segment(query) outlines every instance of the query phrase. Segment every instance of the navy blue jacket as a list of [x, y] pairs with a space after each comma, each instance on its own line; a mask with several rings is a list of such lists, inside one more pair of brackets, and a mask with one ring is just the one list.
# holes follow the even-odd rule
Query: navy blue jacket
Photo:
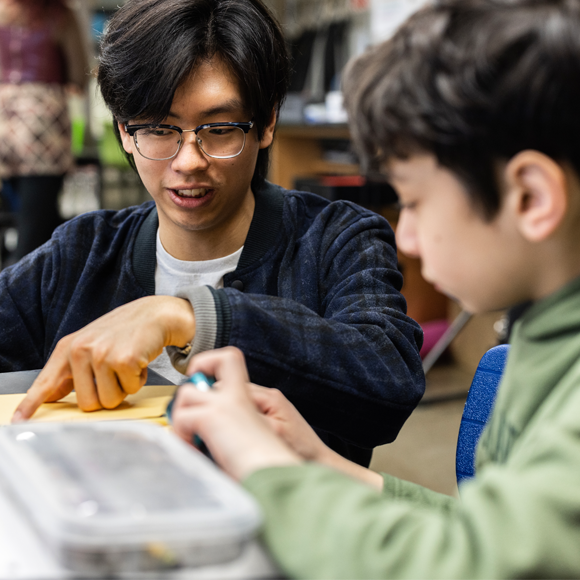
[[[402, 285], [392, 229], [383, 217], [349, 202], [331, 202], [312, 194], [286, 190], [268, 183], [256, 192], [255, 212], [237, 269], [224, 277], [224, 289], [212, 290], [216, 307], [218, 326], [215, 348], [233, 344], [244, 352], [252, 382], [279, 388], [334, 449], [362, 463], [368, 463], [373, 446], [392, 441], [424, 392], [424, 378], [418, 351], [423, 337], [419, 325], [406, 316], [406, 303], [399, 291]], [[77, 330], [116, 307], [155, 292], [157, 212], [152, 201], [143, 205], [118, 211], [99, 211], [81, 215], [58, 228], [49, 242], [0, 274], [0, 372], [42, 368], [59, 339]]]

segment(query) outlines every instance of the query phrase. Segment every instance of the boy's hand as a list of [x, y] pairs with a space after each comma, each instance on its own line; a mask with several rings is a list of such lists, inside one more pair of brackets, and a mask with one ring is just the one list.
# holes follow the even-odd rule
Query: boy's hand
[[383, 484], [382, 476], [370, 470], [360, 466], [346, 459], [325, 445], [312, 428], [293, 405], [285, 397], [280, 391], [251, 384], [251, 390], [252, 398], [271, 426], [300, 457], [308, 461], [315, 461], [354, 477], [380, 490]]
[[329, 463], [329, 456], [332, 452], [323, 442], [294, 406], [278, 389], [263, 387], [251, 383], [250, 393], [254, 402], [259, 410], [263, 413], [273, 430], [299, 455], [305, 460]]
[[190, 444], [196, 434], [201, 436], [216, 462], [233, 477], [240, 480], [257, 470], [268, 467], [300, 464], [304, 459], [318, 461], [381, 490], [383, 485], [382, 476], [344, 458], [326, 446], [318, 437], [295, 408], [279, 391], [267, 389], [250, 383], [243, 355], [239, 350], [233, 347], [226, 348], [202, 353], [194, 357], [188, 369], [188, 373], [201, 372], [216, 379], [212, 389], [205, 392], [198, 391], [194, 386], [186, 384], [180, 387], [173, 408], [172, 416], [174, 431]]
[[103, 408], [112, 409], [119, 405], [127, 395], [137, 392], [147, 381], [147, 365], [161, 353], [164, 346], [171, 345], [182, 346], [191, 340], [195, 333], [195, 320], [191, 304], [183, 299], [166, 296], [150, 296], [126, 304], [112, 311], [78, 331], [61, 339], [45, 366], [16, 410], [12, 420], [16, 422], [30, 418], [42, 403], [56, 401], [75, 389], [79, 407], [84, 411], [93, 411]]
[[267, 418], [257, 409], [250, 393], [251, 389], [243, 355], [238, 349], [231, 347], [205, 352], [194, 357], [188, 370], [190, 374], [201, 372], [217, 379], [209, 392], [200, 392], [194, 386], [184, 385], [179, 389], [172, 412], [173, 426], [176, 433], [190, 444], [195, 434], [200, 435], [218, 464], [233, 477], [239, 480], [258, 469], [271, 466], [300, 464], [301, 459], [272, 429]]

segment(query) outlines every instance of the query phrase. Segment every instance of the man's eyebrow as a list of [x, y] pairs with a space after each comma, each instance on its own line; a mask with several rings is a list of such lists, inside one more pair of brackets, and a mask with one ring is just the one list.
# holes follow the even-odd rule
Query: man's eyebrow
[[[235, 99], [231, 99], [208, 109], [204, 110], [198, 112], [199, 117], [202, 118], [223, 114], [239, 113], [240, 111], [244, 111], [245, 107], [241, 100]], [[176, 119], [180, 119], [179, 115], [172, 111], [168, 114]]]

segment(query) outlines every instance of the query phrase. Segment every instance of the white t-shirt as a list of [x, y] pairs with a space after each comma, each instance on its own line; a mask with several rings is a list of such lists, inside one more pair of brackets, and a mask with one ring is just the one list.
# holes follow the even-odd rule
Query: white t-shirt
[[[162, 245], [158, 230], [156, 244], [156, 257], [157, 261], [155, 275], [155, 294], [173, 296], [186, 294], [185, 290], [192, 287], [209, 286], [216, 288], [223, 288], [223, 276], [236, 269], [244, 246], [232, 254], [217, 259], [202, 261], [185, 261], [179, 260], [170, 255]], [[174, 368], [170, 361], [165, 348], [162, 354], [150, 363], [149, 367], [174, 383], [180, 384], [185, 377]]]

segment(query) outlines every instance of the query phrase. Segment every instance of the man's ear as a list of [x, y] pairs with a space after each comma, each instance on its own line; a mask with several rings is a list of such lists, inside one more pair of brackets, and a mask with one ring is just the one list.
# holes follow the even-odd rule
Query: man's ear
[[263, 135], [260, 141], [259, 148], [262, 149], [266, 148], [270, 146], [273, 140], [275, 127], [277, 120], [277, 109], [275, 106], [272, 111], [270, 119], [267, 125], [264, 129]]
[[124, 124], [118, 123], [119, 132], [121, 137], [122, 144], [125, 151], [130, 154], [133, 154], [133, 146], [134, 142], [130, 135], [126, 132], [124, 128]]
[[515, 155], [508, 163], [505, 168], [504, 175], [507, 188], [507, 196], [506, 201], [512, 208], [517, 216], [518, 228], [520, 232], [528, 241], [537, 242], [547, 239], [558, 229], [566, 213], [568, 202], [568, 198], [566, 174], [561, 166], [548, 156], [535, 150], [525, 150]]

